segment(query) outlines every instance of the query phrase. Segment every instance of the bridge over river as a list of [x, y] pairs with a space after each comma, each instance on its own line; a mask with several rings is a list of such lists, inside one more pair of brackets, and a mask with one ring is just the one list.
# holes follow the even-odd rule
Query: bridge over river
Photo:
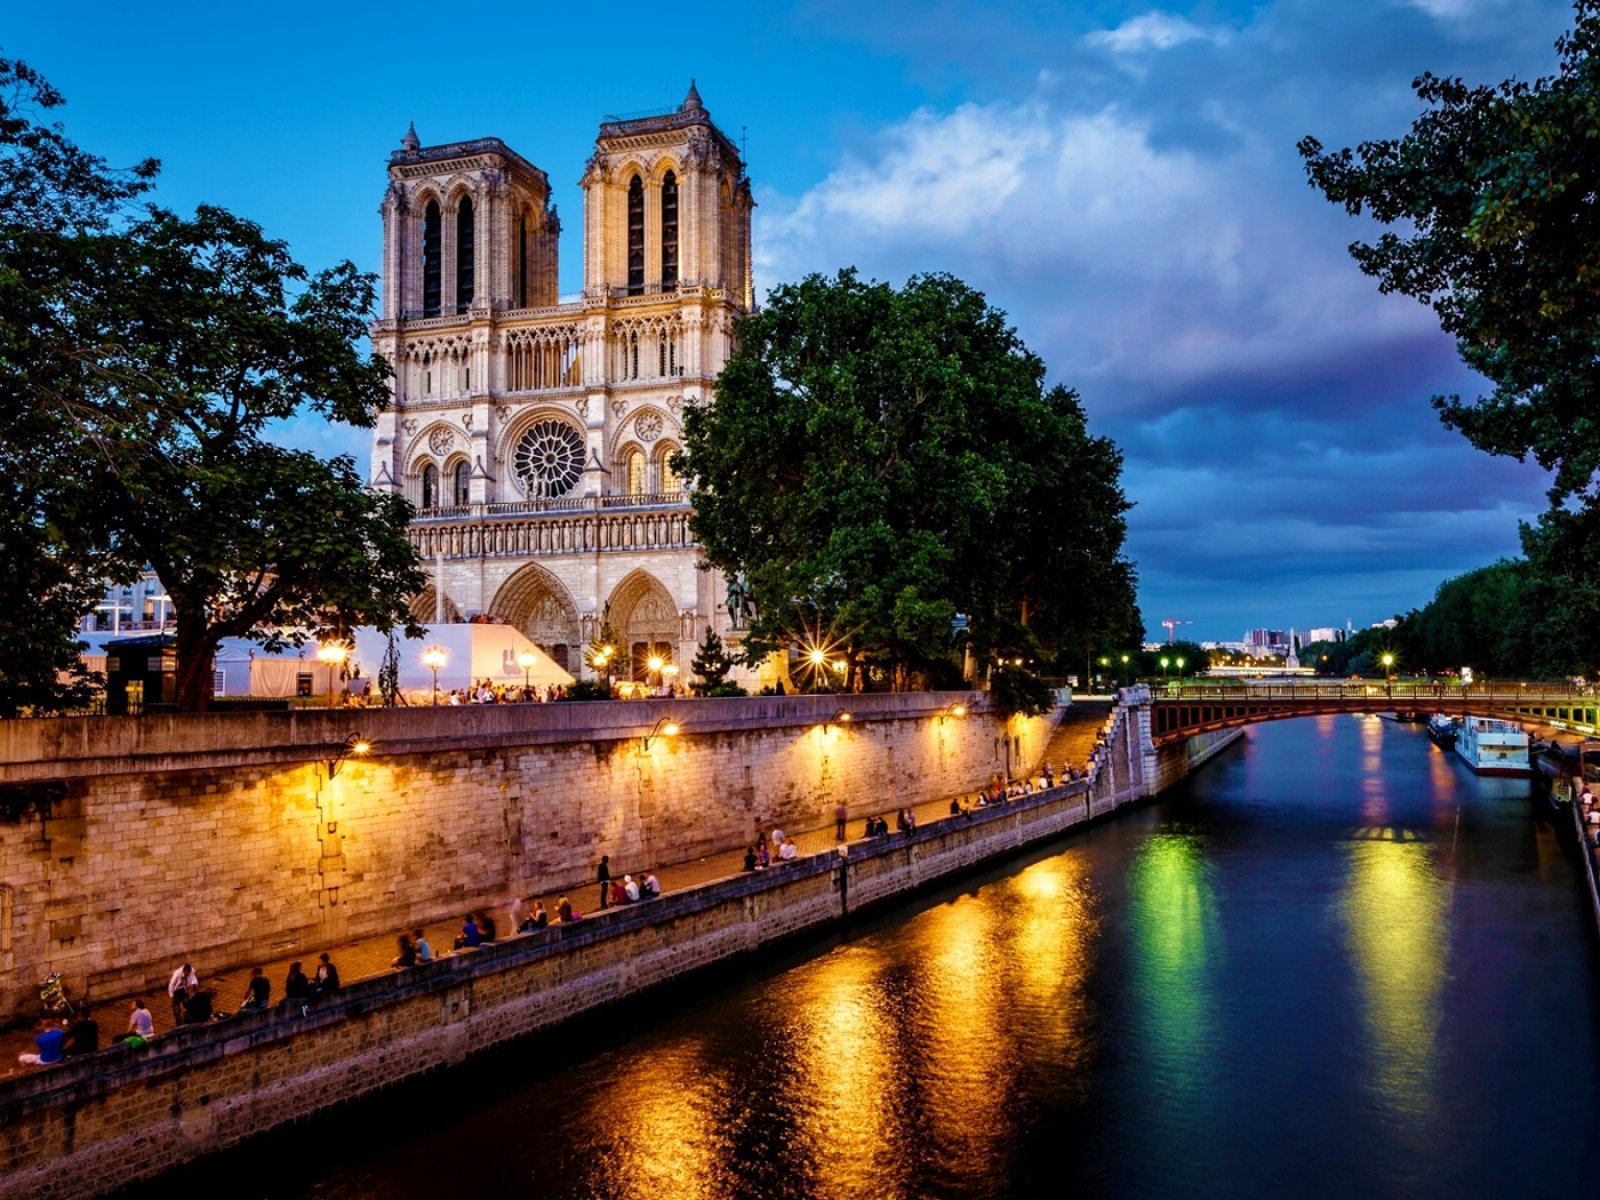
[[1490, 717], [1569, 730], [1584, 735], [1596, 735], [1600, 713], [1600, 696], [1586, 686], [1560, 682], [1486, 682], [1463, 686], [1437, 681], [1279, 681], [1174, 683], [1151, 689], [1150, 737], [1155, 747], [1177, 743], [1192, 736], [1274, 720], [1322, 714], [1391, 712]]

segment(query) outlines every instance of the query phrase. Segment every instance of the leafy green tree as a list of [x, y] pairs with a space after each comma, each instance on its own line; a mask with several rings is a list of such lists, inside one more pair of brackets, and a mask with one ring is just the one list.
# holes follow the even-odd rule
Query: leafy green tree
[[[213, 652], [223, 636], [251, 637], [270, 647], [302, 641], [313, 631], [359, 624], [411, 626], [404, 600], [425, 582], [405, 533], [410, 510], [402, 499], [369, 493], [349, 458], [326, 462], [267, 441], [270, 424], [304, 411], [367, 426], [386, 399], [387, 364], [357, 351], [373, 303], [374, 281], [347, 263], [312, 276], [254, 224], [207, 206], [188, 219], [153, 207], [136, 220], [122, 206], [149, 186], [153, 162], [122, 178], [16, 108], [14, 91], [0, 133], [6, 153], [0, 176], [0, 371], [7, 463], [38, 456], [19, 548], [54, 557], [81, 588], [47, 592], [48, 602], [69, 623], [79, 615], [83, 582], [153, 566], [174, 603], [180, 708], [201, 709], [208, 703]], [[38, 79], [6, 63], [15, 87], [31, 87], [35, 104], [59, 101]], [[42, 190], [27, 171], [41, 164], [61, 181]], [[29, 214], [42, 202], [56, 207], [41, 218]]]
[[733, 660], [727, 653], [722, 640], [713, 627], [709, 624], [691, 662], [691, 667], [698, 680], [690, 685], [696, 695], [707, 696], [724, 686], [728, 674], [734, 666]]
[[584, 661], [589, 668], [602, 678], [606, 694], [605, 698], [609, 698], [613, 679], [619, 675], [626, 675], [631, 667], [631, 655], [627, 647], [622, 644], [609, 620], [609, 604], [602, 616], [600, 628], [584, 649]]
[[77, 318], [83, 296], [97, 293], [106, 274], [108, 232], [129, 203], [148, 189], [159, 168], [153, 159], [119, 171], [75, 145], [42, 115], [64, 103], [61, 94], [23, 62], [0, 58], [0, 562], [0, 716], [77, 708], [89, 700], [90, 682], [80, 663], [76, 621], [103, 593], [106, 582], [132, 580], [138, 567], [116, 554], [101, 535], [111, 501], [94, 481], [107, 434], [94, 419], [92, 396], [97, 383], [97, 336]]
[[981, 667], [1009, 658], [1043, 660], [1070, 648], [1079, 658], [1103, 628], [1124, 628], [1133, 609], [1133, 566], [1121, 557], [1127, 503], [1119, 487], [1121, 455], [1110, 441], [1089, 436], [1077, 395], [1063, 388], [1045, 389], [1043, 366], [981, 294], [948, 275], [917, 276], [899, 290], [844, 270], [832, 279], [816, 276], [776, 289], [763, 312], [741, 323], [738, 348], [718, 379], [715, 404], [685, 411], [685, 449], [674, 465], [698, 487], [692, 527], [714, 565], [747, 579], [757, 610], [745, 645], [752, 655], [798, 646], [847, 664], [844, 685], [904, 687], [947, 670], [959, 652], [951, 628], [957, 613], [967, 617], [966, 639]]
[[1591, 669], [1600, 664], [1600, 637], [1591, 618], [1600, 611], [1600, 585], [1587, 565], [1600, 557], [1600, 420], [1600, 204], [1600, 63], [1600, 0], [1577, 0], [1574, 28], [1557, 42], [1557, 72], [1544, 78], [1481, 87], [1424, 73], [1413, 86], [1426, 108], [1407, 135], [1329, 152], [1310, 136], [1300, 143], [1312, 186], [1354, 215], [1364, 213], [1391, 227], [1374, 242], [1355, 242], [1350, 252], [1383, 291], [1410, 295], [1433, 309], [1466, 363], [1490, 381], [1492, 392], [1474, 399], [1435, 397], [1442, 419], [1488, 453], [1533, 459], [1552, 473], [1549, 511], [1536, 527], [1523, 527], [1523, 549], [1541, 577], [1535, 585], [1554, 606], [1546, 615], [1569, 638], [1567, 658]]

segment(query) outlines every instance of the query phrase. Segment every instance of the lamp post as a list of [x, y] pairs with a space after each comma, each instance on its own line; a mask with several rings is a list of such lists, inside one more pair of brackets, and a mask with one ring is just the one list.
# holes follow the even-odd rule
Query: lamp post
[[331, 641], [321, 645], [317, 651], [316, 657], [329, 668], [328, 707], [334, 707], [334, 694], [337, 670], [346, 660], [350, 653], [349, 647], [339, 642]]
[[1382, 655], [1380, 660], [1386, 672], [1386, 692], [1391, 698], [1393, 694], [1393, 675], [1392, 670], [1395, 659], [1394, 653], [1387, 652]]
[[1163, 672], [1163, 680], [1165, 685], [1167, 679], [1167, 675], [1169, 664], [1169, 658], [1165, 656], [1162, 656], [1159, 661]]
[[1122, 679], [1124, 688], [1128, 687], [1128, 669], [1130, 660], [1130, 656], [1125, 653], [1120, 656], [1122, 671]]
[[438, 671], [447, 663], [447, 655], [441, 647], [433, 646], [426, 649], [422, 655], [423, 664], [431, 669], [433, 676], [433, 685], [432, 702], [434, 706], [438, 706], [439, 696]]
[[1182, 680], [1184, 676], [1185, 658], [1179, 655], [1175, 660], [1176, 667], [1178, 668], [1180, 681]]
[[517, 657], [518, 664], [524, 669], [525, 676], [524, 699], [526, 700], [530, 697], [531, 689], [531, 667], [537, 663], [537, 656], [529, 650], [522, 650]]

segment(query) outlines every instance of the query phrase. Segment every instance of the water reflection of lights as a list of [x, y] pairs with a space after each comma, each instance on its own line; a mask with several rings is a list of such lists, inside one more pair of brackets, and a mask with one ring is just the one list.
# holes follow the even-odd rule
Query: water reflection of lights
[[1132, 918], [1137, 932], [1137, 971], [1151, 1029], [1147, 1042], [1160, 1062], [1166, 1090], [1161, 1103], [1184, 1107], [1204, 1101], [1205, 1072], [1214, 1019], [1209, 974], [1216, 938], [1215, 903], [1199, 838], [1190, 835], [1165, 834], [1146, 839], [1130, 872]]
[[815, 1196], [859, 1197], [878, 1170], [882, 1145], [894, 1135], [889, 1099], [896, 1094], [901, 1082], [892, 1051], [898, 1039], [894, 1015], [883, 1002], [884, 974], [888, 964], [883, 955], [857, 945], [836, 950], [804, 973], [793, 1011], [798, 1016], [791, 1076], [799, 1138], [805, 1147], [808, 1172], [814, 1173]]
[[612, 1142], [595, 1169], [598, 1177], [592, 1181], [599, 1195], [637, 1194], [682, 1197], [686, 1200], [708, 1200], [728, 1194], [728, 1180], [722, 1177], [726, 1161], [719, 1122], [719, 1098], [726, 1092], [718, 1068], [688, 1047], [685, 1052], [650, 1062], [646, 1068], [616, 1081], [616, 1102], [604, 1106]]
[[1350, 873], [1344, 908], [1350, 947], [1357, 967], [1371, 1042], [1370, 1084], [1395, 1116], [1408, 1124], [1406, 1132], [1413, 1137], [1427, 1137], [1430, 1117], [1441, 988], [1445, 979], [1447, 954], [1446, 919], [1450, 902], [1450, 885], [1437, 871], [1433, 845], [1421, 841], [1365, 839], [1349, 843]]

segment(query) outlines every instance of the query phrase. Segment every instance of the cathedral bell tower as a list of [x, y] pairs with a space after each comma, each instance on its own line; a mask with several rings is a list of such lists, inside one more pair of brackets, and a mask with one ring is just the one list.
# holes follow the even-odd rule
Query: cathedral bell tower
[[745, 312], [755, 307], [751, 259], [751, 215], [754, 204], [742, 157], [730, 139], [714, 125], [693, 82], [679, 109], [655, 116], [603, 121], [582, 185], [585, 193], [585, 295], [641, 296], [694, 287], [714, 289]]

